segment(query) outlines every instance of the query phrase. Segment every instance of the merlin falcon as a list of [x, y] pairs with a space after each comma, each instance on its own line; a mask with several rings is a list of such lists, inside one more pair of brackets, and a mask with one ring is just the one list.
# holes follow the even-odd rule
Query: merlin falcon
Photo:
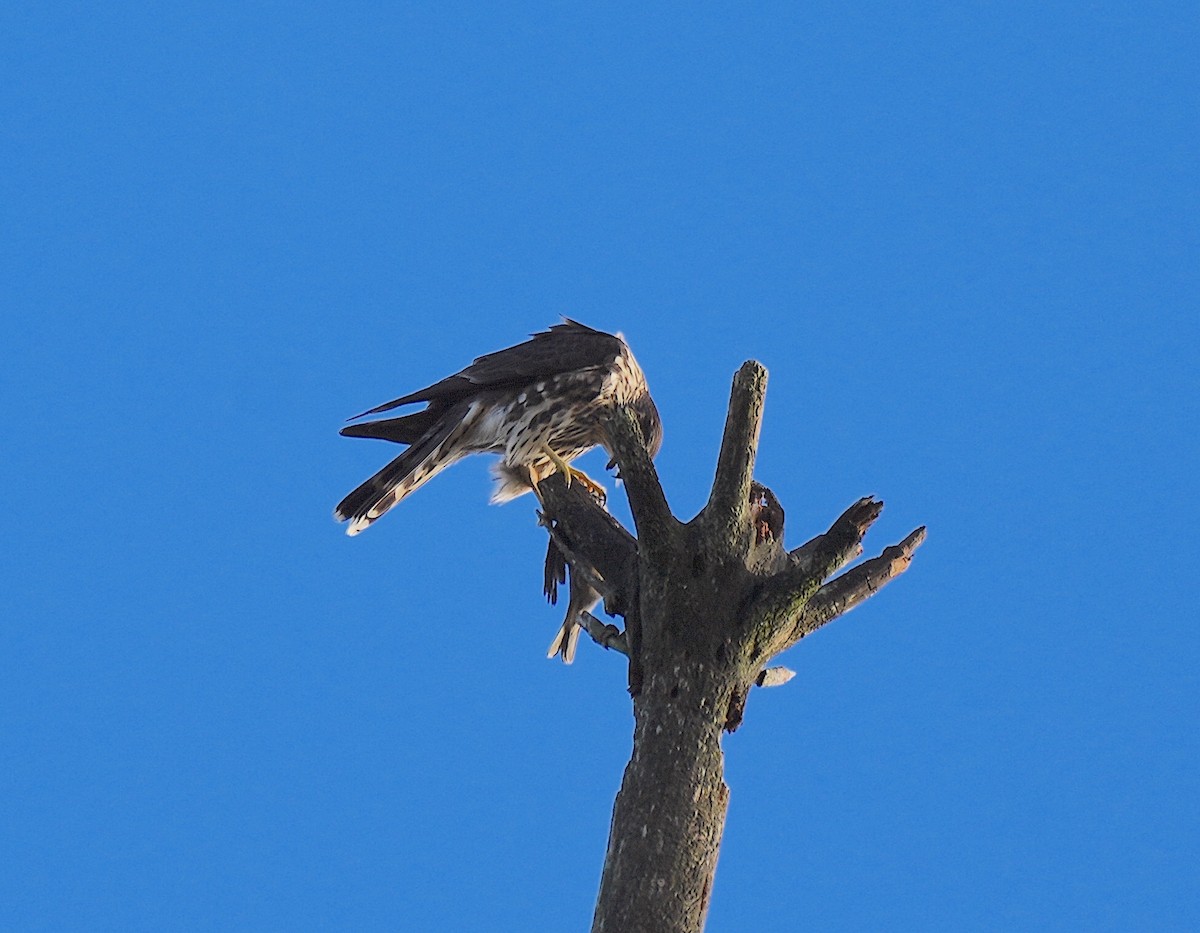
[[652, 458], [662, 445], [662, 425], [642, 371], [623, 339], [566, 319], [520, 344], [480, 357], [461, 371], [427, 387], [378, 406], [349, 420], [353, 421], [410, 404], [428, 403], [425, 409], [403, 416], [349, 425], [340, 431], [343, 436], [381, 439], [409, 445], [397, 458], [346, 496], [334, 511], [336, 520], [349, 523], [346, 534], [356, 535], [442, 470], [471, 453], [491, 453], [501, 455], [493, 470], [497, 481], [491, 502], [505, 502], [536, 488], [540, 481], [557, 470], [597, 491], [600, 487], [568, 463], [596, 446], [610, 447], [604, 427], [605, 415], [615, 407], [625, 406], [635, 415]]

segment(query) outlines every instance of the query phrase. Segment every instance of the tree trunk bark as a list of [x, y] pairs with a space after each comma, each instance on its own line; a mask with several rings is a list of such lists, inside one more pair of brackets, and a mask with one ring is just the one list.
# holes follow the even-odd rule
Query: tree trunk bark
[[664, 672], [648, 673], [635, 702], [634, 754], [627, 766], [614, 807], [609, 843], [593, 927], [595, 933], [677, 933], [702, 929], [707, 912], [730, 793], [724, 782], [720, 735], [725, 717], [719, 694], [728, 693], [714, 677], [669, 676]]
[[765, 664], [808, 634], [871, 596], [906, 569], [926, 533], [921, 527], [881, 555], [830, 579], [860, 554], [862, 536], [878, 516], [883, 504], [868, 496], [853, 504], [826, 533], [789, 552], [783, 548], [784, 510], [770, 490], [752, 480], [767, 376], [763, 367], [749, 361], [736, 375], [710, 499], [701, 513], [685, 525], [672, 515], [637, 424], [628, 411], [616, 410], [609, 426], [612, 450], [624, 480], [637, 531], [635, 540], [581, 488], [568, 486], [557, 474], [541, 482], [542, 520], [550, 533], [545, 577], [547, 594], [553, 597], [565, 563], [590, 586], [588, 596], [602, 595], [608, 612], [625, 616], [625, 632], [600, 623], [585, 612], [592, 638], [627, 655], [635, 720], [633, 750], [615, 806], [592, 933], [697, 933], [704, 928], [730, 794], [723, 778], [722, 732], [738, 728], [752, 684], [785, 683], [787, 676], [769, 681]]

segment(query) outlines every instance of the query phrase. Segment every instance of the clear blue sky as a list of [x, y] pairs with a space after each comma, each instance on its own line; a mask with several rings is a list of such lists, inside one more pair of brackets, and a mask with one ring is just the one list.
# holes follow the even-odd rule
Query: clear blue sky
[[446, 374], [567, 314], [627, 336], [647, 372], [667, 429], [659, 467], [675, 512], [689, 518], [706, 498], [732, 373], [749, 357], [771, 371], [758, 475], [785, 503], [791, 546], [820, 531], [864, 493], [886, 500], [869, 553], [927, 523], [930, 538], [903, 580], [784, 657], [799, 674], [787, 687], [753, 694], [743, 729], [725, 741], [732, 802], [709, 930], [1195, 930], [1200, 794], [1196, 508], [1200, 51], [1193, 3], [819, 4], [622, 5], [88, 4], [7, 2], [0, 12], [2, 356], [0, 766], [0, 925], [7, 929], [573, 931], [589, 923], [614, 795], [630, 748], [631, 717], [620, 659], [587, 644], [571, 669], [542, 656], [561, 615], [539, 594], [543, 543], [529, 498], [489, 508], [486, 460], [456, 466], [356, 540], [333, 523], [330, 508], [393, 451], [336, 435], [344, 417]]

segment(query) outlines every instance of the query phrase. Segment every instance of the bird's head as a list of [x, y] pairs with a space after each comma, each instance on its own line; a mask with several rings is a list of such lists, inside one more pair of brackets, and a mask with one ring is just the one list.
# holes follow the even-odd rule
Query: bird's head
[[648, 452], [651, 458], [656, 457], [661, 447], [663, 439], [663, 429], [660, 416], [653, 400], [648, 392], [643, 392], [638, 398], [633, 407]]

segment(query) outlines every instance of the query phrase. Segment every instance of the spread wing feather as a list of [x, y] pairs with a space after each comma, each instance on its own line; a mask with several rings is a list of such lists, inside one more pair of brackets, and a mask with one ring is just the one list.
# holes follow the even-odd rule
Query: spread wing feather
[[405, 444], [414, 444], [434, 426], [443, 410], [439, 406], [437, 409], [430, 407], [406, 416], [348, 425], [342, 428], [340, 432], [341, 436], [380, 439]]

